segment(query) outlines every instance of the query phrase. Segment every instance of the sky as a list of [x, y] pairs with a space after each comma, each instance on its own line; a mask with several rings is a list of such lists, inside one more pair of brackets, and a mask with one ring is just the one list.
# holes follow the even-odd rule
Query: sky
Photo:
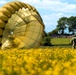
[[[19, 1], [23, 1], [21, 2], [27, 3], [33, 6], [37, 9], [43, 20], [45, 27], [45, 31], [48, 32], [49, 32], [55, 29], [57, 25], [57, 20], [58, 22], [59, 18], [64, 17], [76, 16], [76, 0], [17, 0]], [[14, 0], [0, 0], [0, 7], [1, 7], [5, 4], [12, 1], [16, 1]]]

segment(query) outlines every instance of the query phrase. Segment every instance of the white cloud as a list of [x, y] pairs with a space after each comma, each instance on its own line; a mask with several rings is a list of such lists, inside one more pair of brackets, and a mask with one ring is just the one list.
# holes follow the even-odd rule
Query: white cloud
[[40, 3], [40, 0], [18, 0], [26, 3], [34, 4], [37, 3]]
[[64, 13], [70, 12], [74, 12], [76, 9], [76, 5], [74, 4], [62, 3], [64, 2], [58, 1], [51, 1], [47, 0], [49, 1], [46, 0], [42, 1], [39, 5], [38, 7], [37, 5], [38, 8], [50, 10], [56, 12], [66, 12]]
[[37, 0], [19, 0], [25, 2], [26, 3], [30, 3], [30, 4], [35, 6], [37, 8], [41, 9], [45, 9], [50, 10], [56, 12], [72, 12], [76, 10], [76, 5], [74, 4], [70, 4], [66, 2], [67, 3], [64, 3], [59, 0], [41, 0], [43, 1]]
[[45, 30], [48, 32], [56, 28], [57, 22], [59, 19], [59, 18], [64, 17], [70, 17], [72, 15], [68, 15], [61, 13], [55, 13], [48, 15], [44, 15], [42, 16], [45, 26]]
[[58, 20], [60, 19], [58, 18], [65, 17], [70, 17], [72, 15], [68, 15], [61, 13], [55, 13], [48, 15], [44, 15], [42, 16], [44, 23], [48, 24], [46, 23], [50, 22], [50, 24], [51, 24], [54, 25], [52, 24], [56, 25]]
[[6, 2], [6, 0], [0, 0], [0, 4], [5, 4]]

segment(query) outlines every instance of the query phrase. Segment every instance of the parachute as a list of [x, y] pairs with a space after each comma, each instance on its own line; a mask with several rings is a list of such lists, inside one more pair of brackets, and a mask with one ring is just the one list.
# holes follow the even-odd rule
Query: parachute
[[38, 48], [40, 45], [42, 39], [44, 35], [44, 29], [45, 27], [42, 19], [37, 10], [32, 6], [28, 4], [21, 2], [10, 2], [6, 4], [1, 8], [0, 9], [0, 41], [1, 39], [0, 44], [2, 44], [1, 49], [4, 49], [16, 47], [19, 49], [30, 48]]

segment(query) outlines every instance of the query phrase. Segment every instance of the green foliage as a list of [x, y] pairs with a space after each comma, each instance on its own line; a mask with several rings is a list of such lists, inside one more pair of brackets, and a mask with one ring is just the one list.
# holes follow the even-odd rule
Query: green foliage
[[58, 28], [55, 29], [51, 32], [48, 33], [49, 36], [54, 34], [58, 34]]
[[42, 41], [42, 45], [46, 46], [50, 46], [51, 45], [50, 41], [51, 43], [51, 37], [49, 36], [45, 36]]
[[76, 17], [72, 16], [68, 18], [67, 21], [69, 32], [72, 32], [73, 35], [76, 31]]
[[58, 24], [57, 27], [60, 33], [63, 34], [64, 34], [64, 30], [66, 29], [67, 17], [63, 17], [58, 20]]

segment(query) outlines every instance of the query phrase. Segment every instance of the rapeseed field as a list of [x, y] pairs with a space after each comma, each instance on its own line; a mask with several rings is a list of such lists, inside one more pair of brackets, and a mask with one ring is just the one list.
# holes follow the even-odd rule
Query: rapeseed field
[[4, 50], [0, 50], [0, 75], [76, 75], [76, 49], [68, 48], [57, 48], [59, 47], [55, 48], [57, 47], [53, 48], [48, 48], [47, 46], [47, 48], [31, 49], [17, 50], [19, 49]]

